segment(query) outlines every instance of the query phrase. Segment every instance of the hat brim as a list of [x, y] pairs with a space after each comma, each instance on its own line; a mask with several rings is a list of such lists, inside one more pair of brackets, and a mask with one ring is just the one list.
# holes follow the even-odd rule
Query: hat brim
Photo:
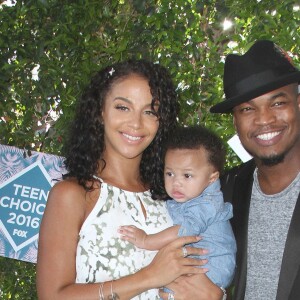
[[286, 85], [299, 82], [300, 80], [300, 71], [294, 73], [287, 76], [282, 77], [277, 80], [260, 87], [254, 90], [252, 90], [246, 93], [239, 95], [238, 96], [226, 99], [219, 103], [211, 107], [210, 110], [211, 113], [230, 113], [234, 107], [242, 103], [243, 103], [260, 96], [273, 90], [275, 90]]

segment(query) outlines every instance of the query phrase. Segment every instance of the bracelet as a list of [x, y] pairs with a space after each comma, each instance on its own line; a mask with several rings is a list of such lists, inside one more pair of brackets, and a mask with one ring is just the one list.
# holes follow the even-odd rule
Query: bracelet
[[105, 300], [103, 292], [103, 289], [104, 283], [101, 283], [99, 289], [99, 300]]
[[111, 292], [111, 299], [114, 300], [115, 300], [115, 296], [113, 292], [113, 283], [114, 279], [113, 281], [112, 279], [110, 288]]
[[222, 300], [226, 300], [227, 298], [227, 294], [225, 288], [221, 287], [219, 288], [222, 290], [223, 294]]

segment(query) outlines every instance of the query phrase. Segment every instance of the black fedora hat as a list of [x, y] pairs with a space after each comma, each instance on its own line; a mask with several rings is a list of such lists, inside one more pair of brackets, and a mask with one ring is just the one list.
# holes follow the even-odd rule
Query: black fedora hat
[[271, 91], [292, 83], [296, 83], [300, 81], [300, 72], [293, 64], [291, 59], [285, 51], [284, 51], [273, 42], [266, 40], [259, 40], [243, 55], [229, 54], [225, 61], [223, 84], [224, 84], [225, 100], [210, 108], [210, 112], [215, 113], [230, 113], [235, 106]]

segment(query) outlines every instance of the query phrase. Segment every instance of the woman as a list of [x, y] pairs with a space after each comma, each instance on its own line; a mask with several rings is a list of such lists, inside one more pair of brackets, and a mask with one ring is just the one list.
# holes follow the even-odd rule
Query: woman
[[[172, 82], [166, 68], [141, 60], [115, 64], [102, 70], [96, 74], [79, 102], [67, 145], [66, 158], [66, 166], [69, 172], [66, 179], [56, 184], [50, 192], [40, 231], [37, 271], [37, 289], [39, 299], [158, 299], [158, 288], [168, 284], [185, 274], [201, 274], [207, 270], [195, 267], [204, 264], [201, 261], [183, 256], [182, 248], [185, 244], [197, 241], [198, 237], [187, 237], [178, 239], [158, 252], [140, 250], [119, 238], [116, 231], [120, 225], [131, 224], [141, 227], [148, 233], [154, 233], [172, 225], [164, 202], [152, 199], [162, 188], [158, 173], [162, 171], [161, 144], [176, 125], [177, 106], [176, 96]], [[187, 247], [188, 254], [197, 255], [204, 254], [201, 250]]]

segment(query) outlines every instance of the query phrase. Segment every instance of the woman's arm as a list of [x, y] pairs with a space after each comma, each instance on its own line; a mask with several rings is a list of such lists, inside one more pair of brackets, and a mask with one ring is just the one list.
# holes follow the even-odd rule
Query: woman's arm
[[[74, 181], [69, 180], [58, 183], [52, 189], [49, 195], [40, 230], [37, 269], [37, 290], [39, 299], [62, 299], [66, 300], [71, 299], [83, 299], [87, 300], [91, 299], [100, 299], [99, 290], [103, 283], [87, 284], [76, 284], [76, 251], [78, 240], [79, 231], [88, 213], [98, 197], [91, 193], [86, 193], [83, 188]], [[165, 247], [158, 252], [151, 264], [136, 273], [111, 282], [105, 282], [102, 288], [105, 300], [111, 296], [111, 283], [114, 294], [121, 299], [130, 299], [139, 294], [151, 288], [157, 288], [168, 284], [183, 274], [198, 274], [206, 271], [196, 267], [203, 264], [199, 259], [184, 258], [182, 254], [182, 245], [198, 241], [197, 237], [184, 237], [178, 239]], [[203, 252], [199, 249], [187, 247], [190, 255], [203, 255]]]
[[[204, 274], [197, 274], [189, 276], [182, 276], [178, 278], [166, 287], [173, 291], [176, 300], [222, 300], [224, 295], [223, 291], [216, 285]], [[169, 295], [161, 290], [159, 293], [162, 299], [167, 300]]]

